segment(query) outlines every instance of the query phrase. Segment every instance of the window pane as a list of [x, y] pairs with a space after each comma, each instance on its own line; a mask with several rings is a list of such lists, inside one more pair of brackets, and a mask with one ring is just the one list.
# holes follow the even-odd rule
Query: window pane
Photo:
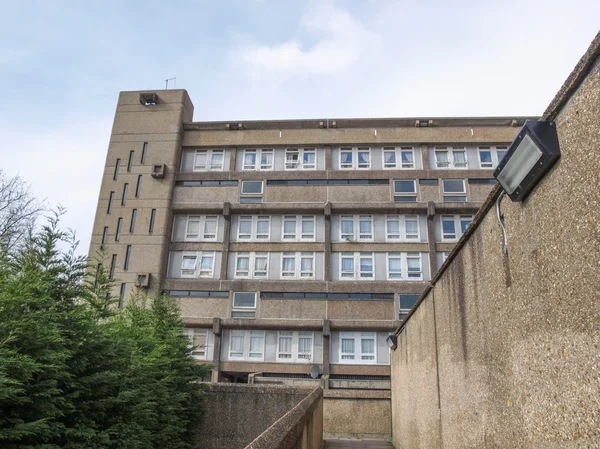
[[396, 155], [395, 150], [385, 150], [384, 153], [384, 166], [387, 167], [395, 167], [396, 165]]
[[251, 233], [251, 220], [245, 220], [247, 219], [241, 220], [240, 218], [239, 227], [239, 231], [240, 237], [241, 239], [243, 234], [248, 236], [244, 238], [249, 238]]
[[262, 192], [262, 181], [243, 181], [242, 184], [242, 193], [245, 194], [261, 194]]
[[438, 166], [448, 166], [449, 161], [448, 152], [446, 151], [437, 151], [435, 152], [436, 162]]
[[394, 189], [395, 193], [416, 193], [416, 185], [414, 180], [395, 180], [394, 183]]
[[387, 230], [388, 238], [399, 238], [400, 236], [400, 223], [398, 218], [388, 218], [387, 221]]
[[502, 160], [505, 156], [507, 152], [506, 150], [497, 150], [497, 152], [498, 162], [502, 161]]
[[454, 238], [456, 237], [455, 226], [454, 218], [452, 216], [451, 218], [442, 220], [442, 226], [443, 234], [444, 238]]
[[354, 339], [341, 338], [341, 343], [342, 359], [354, 359], [355, 346], [355, 342]]
[[212, 270], [213, 268], [213, 262], [214, 258], [212, 254], [210, 255], [203, 255], [201, 259], [201, 270]]
[[413, 152], [411, 151], [402, 151], [401, 154], [402, 162], [402, 166], [405, 167], [413, 167], [414, 165], [414, 159]]
[[240, 271], [247, 271], [249, 267], [249, 257], [247, 256], [239, 256], [237, 260], [237, 270]]
[[341, 161], [342, 167], [352, 166], [352, 152], [350, 151], [342, 151], [341, 154]]
[[464, 193], [465, 191], [464, 181], [462, 180], [443, 180], [443, 185], [444, 193]]
[[233, 307], [239, 307], [254, 308], [256, 305], [256, 294], [251, 292], [235, 292], [233, 302]]
[[401, 277], [401, 259], [399, 255], [392, 257], [391, 254], [388, 260], [388, 270], [389, 278], [394, 279], [402, 278]]
[[302, 233], [305, 234], [309, 234], [314, 233], [314, 223], [313, 219], [309, 219], [311, 220], [303, 220], [302, 223]]
[[244, 156], [244, 168], [254, 168], [256, 163], [256, 154], [254, 153], [246, 153]]
[[291, 272], [292, 276], [295, 271], [295, 256], [284, 256], [282, 260], [282, 267], [283, 275], [285, 276], [289, 276]]
[[418, 220], [415, 218], [406, 218], [405, 222], [406, 230], [406, 238], [418, 238], [419, 231], [418, 226]]
[[182, 267], [183, 270], [191, 270], [191, 271], [195, 270], [197, 256], [183, 256]]
[[263, 152], [261, 155], [261, 169], [268, 169], [272, 168], [273, 158], [273, 153], [271, 152]]
[[255, 335], [250, 337], [250, 347], [249, 358], [261, 358], [263, 353], [264, 341], [264, 336]]
[[308, 337], [300, 337], [298, 340], [298, 357], [301, 358], [305, 358], [312, 353], [312, 338]]
[[362, 340], [361, 338], [361, 350], [362, 354], [374, 354], [375, 352], [375, 343], [374, 339], [367, 339], [363, 338]]
[[354, 272], [354, 258], [353, 256], [351, 257], [342, 257], [342, 271], [345, 272]]
[[269, 221], [267, 220], [261, 220], [257, 222], [257, 233], [260, 234], [268, 234], [269, 232]]
[[196, 152], [194, 164], [194, 168], [197, 169], [205, 169], [206, 167], [207, 160], [207, 156], [206, 152], [202, 151], [204, 152]]
[[279, 339], [279, 358], [291, 358], [292, 346], [292, 337], [290, 336], [280, 336]]
[[307, 167], [311, 166], [314, 167], [315, 165], [315, 153], [313, 152], [305, 152], [304, 155], [304, 166]]
[[244, 336], [232, 335], [231, 337], [230, 348], [230, 352], [231, 356], [236, 356], [240, 357], [243, 356]]
[[479, 158], [482, 165], [487, 164], [492, 164], [492, 156], [491, 151], [487, 150], [480, 150], [479, 154]]
[[207, 219], [205, 222], [204, 230], [204, 234], [205, 238], [210, 238], [216, 234], [216, 221]]
[[187, 223], [187, 231], [186, 236], [187, 238], [191, 238], [198, 237], [199, 233], [200, 225], [200, 220], [198, 219], [194, 219], [196, 220], [189, 219]]
[[365, 168], [370, 166], [370, 152], [368, 151], [358, 151], [358, 167]]
[[464, 233], [471, 223], [472, 221], [473, 220], [469, 217], [461, 217], [460, 222], [461, 229], [461, 233]]

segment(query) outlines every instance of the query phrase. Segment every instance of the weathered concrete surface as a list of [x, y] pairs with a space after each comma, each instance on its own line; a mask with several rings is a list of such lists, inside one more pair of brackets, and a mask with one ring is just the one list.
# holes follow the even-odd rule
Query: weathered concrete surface
[[600, 121], [600, 89], [600, 33], [575, 72], [559, 94], [568, 96], [554, 101], [545, 118], [556, 121], [562, 156], [524, 203], [512, 203], [506, 198], [501, 205], [508, 233], [509, 254], [507, 263], [502, 252], [502, 234], [492, 206], [498, 193], [496, 189], [468, 232], [433, 282], [434, 284], [399, 334], [398, 345], [392, 356], [392, 395], [393, 439], [398, 448], [506, 448], [510, 447], [549, 448], [600, 447]]
[[326, 390], [324, 402], [324, 432], [325, 438], [351, 438], [386, 439], [391, 436], [391, 413], [390, 392], [382, 390]]
[[274, 385], [264, 386], [241, 384], [211, 384], [205, 406], [206, 411], [198, 433], [196, 448], [201, 449], [240, 449], [244, 448], [313, 392], [313, 388], [302, 388]]

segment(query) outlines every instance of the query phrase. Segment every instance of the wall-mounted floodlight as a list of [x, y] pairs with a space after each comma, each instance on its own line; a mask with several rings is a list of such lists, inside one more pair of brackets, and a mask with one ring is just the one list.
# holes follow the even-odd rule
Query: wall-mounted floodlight
[[499, 182], [512, 201], [523, 201], [529, 193], [560, 156], [559, 143], [555, 123], [551, 121], [527, 121], [524, 125], [494, 172], [494, 176]]
[[389, 335], [386, 340], [391, 350], [395, 350], [397, 347], [398, 336], [394, 334], [390, 335]]

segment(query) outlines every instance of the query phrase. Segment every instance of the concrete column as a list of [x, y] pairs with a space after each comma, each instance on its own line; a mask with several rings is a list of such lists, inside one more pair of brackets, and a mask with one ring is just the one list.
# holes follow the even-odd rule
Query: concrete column
[[331, 281], [331, 209], [332, 211], [331, 203], [327, 202], [325, 206], [324, 211], [325, 222], [324, 245], [324, 267], [325, 271], [324, 276], [325, 281]]
[[326, 146], [324, 147], [325, 151], [325, 170], [329, 171], [330, 169], [331, 171], [332, 163], [332, 150], [331, 146]]
[[230, 161], [229, 172], [231, 173], [235, 173], [236, 166], [237, 152], [238, 149], [236, 148], [231, 148], [230, 153]]
[[428, 170], [426, 169], [430, 169], [429, 165], [428, 146], [427, 144], [422, 144], [421, 146], [422, 160], [423, 169]]
[[224, 281], [227, 277], [227, 270], [229, 251], [231, 228], [231, 205], [229, 202], [225, 202], [223, 206], [224, 231], [223, 236], [223, 244], [222, 259], [220, 273], [220, 279]]
[[220, 382], [221, 378], [220, 367], [221, 345], [222, 337], [222, 331], [221, 322], [220, 318], [217, 317], [213, 319], [213, 324], [212, 331], [214, 335], [214, 350], [212, 363], [214, 367], [211, 374], [211, 382]]
[[436, 246], [434, 228], [435, 207], [435, 203], [429, 200], [427, 207], [427, 231], [428, 245], [429, 257], [430, 269], [431, 277], [433, 277], [437, 271], [436, 256]]
[[329, 385], [330, 365], [330, 336], [331, 332], [330, 329], [331, 325], [330, 320], [326, 319], [323, 322], [323, 362], [322, 377], [325, 382], [323, 386], [324, 389], [327, 389]]

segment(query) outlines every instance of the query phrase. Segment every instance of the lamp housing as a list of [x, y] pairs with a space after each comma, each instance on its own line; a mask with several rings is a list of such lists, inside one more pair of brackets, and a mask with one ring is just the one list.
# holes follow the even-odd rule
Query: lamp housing
[[560, 156], [560, 151], [555, 122], [551, 121], [526, 121], [493, 174], [512, 201], [523, 201]]
[[391, 350], [395, 350], [397, 347], [398, 336], [394, 334], [392, 334], [388, 336], [386, 340]]

